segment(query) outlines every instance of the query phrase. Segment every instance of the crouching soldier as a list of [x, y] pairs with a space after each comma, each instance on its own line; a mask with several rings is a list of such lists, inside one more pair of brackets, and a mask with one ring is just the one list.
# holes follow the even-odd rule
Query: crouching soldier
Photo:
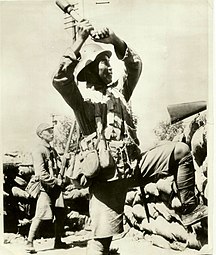
[[51, 147], [50, 142], [54, 139], [53, 132], [53, 127], [47, 123], [43, 123], [38, 126], [36, 132], [41, 140], [39, 145], [35, 149], [33, 153], [33, 160], [35, 175], [39, 177], [40, 182], [41, 186], [39, 196], [37, 200], [35, 216], [34, 217], [29, 231], [27, 244], [26, 251], [32, 253], [36, 252], [33, 246], [33, 241], [40, 226], [42, 220], [52, 220], [55, 214], [55, 237], [54, 248], [68, 248], [69, 246], [65, 243], [61, 241], [61, 238], [63, 233], [65, 214], [64, 206], [64, 202], [61, 190], [64, 184], [64, 180], [58, 177], [60, 166], [60, 160], [58, 155], [55, 149]]
[[[137, 137], [131, 114], [127, 104], [137, 83], [141, 73], [142, 65], [140, 57], [121, 39], [111, 30], [106, 28], [96, 32], [89, 21], [83, 19], [78, 26], [78, 37], [76, 41], [63, 57], [62, 61], [53, 81], [54, 86], [73, 110], [83, 135], [87, 140], [90, 136], [94, 137], [95, 132], [100, 139], [105, 140], [105, 148], [109, 150], [114, 160], [114, 164], [107, 167], [101, 166], [97, 174], [92, 174], [81, 172], [79, 180], [84, 184], [91, 183], [90, 188], [90, 213], [93, 237], [88, 243], [87, 252], [90, 255], [96, 255], [109, 254], [109, 249], [113, 235], [120, 234], [123, 230], [123, 211], [125, 198], [128, 187], [131, 178], [127, 178], [135, 174], [131, 169], [135, 168], [133, 164], [139, 161], [139, 166], [138, 183], [142, 179], [145, 184], [153, 180], [157, 180], [162, 177], [175, 174], [182, 204], [182, 211], [186, 224], [195, 220], [198, 212], [202, 211], [206, 216], [205, 208], [197, 207], [194, 190], [195, 182], [193, 163], [189, 148], [185, 143], [166, 143], [141, 154], [138, 148], [139, 143]], [[111, 51], [103, 49], [100, 45], [95, 43], [85, 44], [86, 39], [91, 35], [92, 40], [98, 43], [105, 43], [113, 45], [117, 57], [124, 63], [125, 67], [124, 71], [117, 81], [112, 82], [112, 67], [110, 61]], [[80, 91], [77, 85], [77, 80], [86, 82], [87, 89], [85, 94]], [[97, 149], [100, 157], [100, 148], [95, 148]]]

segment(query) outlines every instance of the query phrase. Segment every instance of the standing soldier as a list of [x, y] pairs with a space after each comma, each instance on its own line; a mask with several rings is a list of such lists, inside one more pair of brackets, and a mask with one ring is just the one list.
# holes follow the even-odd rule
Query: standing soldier
[[54, 137], [53, 132], [53, 126], [46, 123], [41, 123], [38, 127], [36, 131], [37, 134], [41, 140], [39, 145], [36, 148], [33, 153], [33, 160], [35, 175], [38, 176], [41, 184], [40, 193], [37, 202], [35, 215], [32, 221], [29, 232], [26, 250], [31, 253], [36, 252], [33, 246], [33, 241], [40, 226], [42, 220], [53, 220], [53, 213], [55, 216], [55, 237], [54, 248], [68, 248], [67, 244], [61, 241], [62, 234], [64, 225], [64, 212], [65, 214], [64, 206], [64, 202], [62, 194], [61, 189], [63, 185], [63, 179], [58, 176], [61, 164], [60, 163], [60, 159], [56, 151], [50, 144]]
[[[197, 212], [202, 211], [202, 217], [206, 217], [206, 210], [197, 206], [194, 192], [195, 180], [193, 164], [189, 148], [186, 144], [182, 143], [172, 142], [161, 145], [145, 153], [141, 154], [138, 148], [139, 143], [137, 137], [131, 114], [127, 104], [137, 83], [141, 73], [142, 65], [140, 57], [122, 40], [110, 29], [105, 28], [100, 31], [95, 31], [89, 21], [83, 19], [78, 26], [78, 34], [77, 39], [69, 50], [64, 55], [62, 61], [53, 81], [54, 86], [73, 110], [83, 135], [87, 138], [93, 136], [95, 132], [105, 140], [105, 147], [109, 149], [114, 160], [114, 165], [106, 168], [101, 167], [97, 175], [87, 173], [79, 175], [81, 184], [86, 184], [91, 183], [90, 188], [90, 213], [93, 235], [93, 239], [89, 241], [87, 249], [88, 255], [96, 255], [109, 254], [109, 249], [113, 235], [123, 232], [123, 211], [125, 198], [131, 175], [135, 172], [130, 170], [138, 168], [133, 165], [139, 162], [139, 183], [142, 176], [144, 184], [146, 183], [175, 173], [177, 185], [179, 191], [182, 204], [182, 212], [185, 216], [184, 221], [188, 224], [197, 220]], [[110, 63], [111, 51], [105, 50], [98, 44], [94, 43], [88, 44], [84, 44], [90, 34], [94, 42], [112, 44], [118, 59], [122, 60], [125, 66], [125, 70], [121, 77], [115, 82], [112, 82], [112, 68]], [[85, 95], [81, 93], [75, 80], [85, 81], [89, 93]]]

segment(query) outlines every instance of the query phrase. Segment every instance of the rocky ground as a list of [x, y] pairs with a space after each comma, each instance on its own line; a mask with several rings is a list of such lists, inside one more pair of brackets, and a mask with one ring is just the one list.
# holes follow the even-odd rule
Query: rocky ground
[[[203, 246], [201, 250], [197, 251], [197, 250], [187, 248], [182, 251], [176, 251], [172, 249], [166, 248], [157, 247], [150, 242], [138, 236], [133, 232], [137, 230], [132, 229], [128, 232], [116, 237], [113, 241], [111, 247], [111, 254], [113, 255], [117, 254], [126, 255], [130, 255], [134, 254], [139, 255], [147, 254], [174, 255], [178, 255], [212, 254], [211, 249], [207, 245]], [[63, 250], [64, 249], [54, 250], [53, 247], [54, 238], [40, 239], [35, 240], [35, 247], [38, 255], [77, 255], [86, 255], [86, 249], [87, 241], [89, 233], [85, 231], [79, 231], [81, 232], [74, 233], [69, 236], [63, 238], [63, 241], [71, 245], [71, 249]], [[25, 241], [24, 237], [16, 234], [12, 234], [6, 233], [4, 236], [4, 245], [0, 246], [0, 254], [5, 255], [23, 255], [30, 254], [25, 251]]]

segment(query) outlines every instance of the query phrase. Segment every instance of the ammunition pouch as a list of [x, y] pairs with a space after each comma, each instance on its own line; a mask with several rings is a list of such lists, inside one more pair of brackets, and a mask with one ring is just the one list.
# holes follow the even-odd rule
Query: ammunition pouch
[[70, 165], [70, 169], [68, 172], [72, 173], [70, 177], [74, 183], [79, 185], [82, 187], [88, 186], [91, 182], [90, 180], [98, 175], [102, 169], [107, 169], [114, 168], [115, 163], [109, 150], [106, 145], [106, 141], [101, 137], [97, 137], [96, 132], [83, 139], [80, 143], [80, 151], [73, 157], [73, 161]]

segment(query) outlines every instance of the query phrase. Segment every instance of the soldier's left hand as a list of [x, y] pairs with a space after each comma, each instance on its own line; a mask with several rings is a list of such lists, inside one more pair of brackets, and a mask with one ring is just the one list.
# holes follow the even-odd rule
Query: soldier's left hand
[[99, 42], [109, 44], [114, 42], [115, 36], [115, 35], [113, 31], [106, 27], [105, 28], [98, 30], [93, 30], [91, 33], [91, 37], [95, 42]]

